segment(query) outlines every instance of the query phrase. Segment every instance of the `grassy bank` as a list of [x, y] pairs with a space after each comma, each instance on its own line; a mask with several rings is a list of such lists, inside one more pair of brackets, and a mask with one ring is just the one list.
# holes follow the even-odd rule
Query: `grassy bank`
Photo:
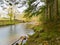
[[31, 36], [30, 37], [25, 45], [60, 45], [60, 26], [58, 22], [57, 23], [53, 22], [48, 22], [43, 24], [43, 29], [42, 26], [34, 26], [33, 28], [35, 32], [35, 34]]
[[5, 26], [12, 25], [20, 23], [21, 22], [17, 21], [11, 20], [13, 21], [7, 20], [0, 20], [0, 27]]

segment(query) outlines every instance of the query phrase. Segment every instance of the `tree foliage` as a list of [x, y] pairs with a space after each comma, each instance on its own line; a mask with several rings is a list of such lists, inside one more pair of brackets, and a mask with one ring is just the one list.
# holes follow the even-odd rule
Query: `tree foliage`
[[40, 5], [41, 2], [37, 0], [29, 0], [27, 1], [28, 7], [25, 11], [26, 15], [25, 13], [25, 17], [27, 15], [29, 17], [31, 17], [35, 15], [36, 16], [43, 12], [45, 8], [45, 5], [39, 6], [37, 5]]

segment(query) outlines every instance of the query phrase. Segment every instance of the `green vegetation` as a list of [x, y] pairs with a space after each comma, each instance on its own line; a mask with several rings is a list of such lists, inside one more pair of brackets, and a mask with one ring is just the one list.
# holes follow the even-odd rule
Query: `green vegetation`
[[[36, 11], [35, 13], [31, 13], [34, 9], [36, 9], [36, 7], [37, 5], [35, 6], [35, 8], [30, 8], [30, 7], [34, 7], [34, 6], [31, 6], [32, 3], [35, 2], [35, 0], [31, 3], [31, 1], [29, 1], [30, 3], [28, 3], [29, 5], [30, 6], [27, 10], [26, 12], [27, 12], [27, 14], [29, 15], [28, 17], [31, 17], [35, 15], [35, 16], [38, 16], [38, 14], [40, 14], [42, 16], [42, 18], [38, 18], [43, 20], [40, 20], [39, 22], [42, 22], [42, 24], [39, 24], [39, 26], [36, 25], [34, 27], [32, 27], [34, 30], [35, 31], [35, 34], [34, 35], [30, 36], [30, 37], [25, 45], [60, 45], [60, 1], [59, 0], [46, 0], [45, 1], [43, 0], [44, 3], [46, 4], [44, 6], [41, 6], [41, 8], [38, 11], [35, 10]], [[28, 12], [29, 11], [29, 13]], [[41, 11], [40, 11], [41, 10]], [[39, 11], [40, 11], [40, 12]], [[38, 12], [39, 12], [39, 13]], [[29, 13], [30, 13], [30, 14]]]
[[7, 20], [0, 20], [0, 27], [3, 26], [11, 25], [21, 23], [18, 21], [11, 20], [13, 21]]
[[[23, 4], [27, 4], [27, 9], [24, 11], [24, 18], [26, 18], [26, 21], [25, 22], [32, 22], [33, 21], [33, 22], [38, 22], [39, 23], [31, 24], [31, 25], [27, 25], [28, 28], [31, 28], [34, 29], [35, 32], [35, 34], [31, 36], [30, 37], [25, 45], [60, 45], [60, 0], [41, 0], [41, 1], [37, 1], [37, 0], [26, 0], [26, 1], [25, 0]], [[13, 15], [13, 10], [12, 10], [13, 8], [10, 8], [10, 10], [9, 9], [10, 13], [8, 14], [10, 16], [10, 21], [0, 21], [0, 24], [2, 27], [3, 25], [10, 25], [15, 23], [16, 24], [17, 22], [16, 21], [12, 21], [12, 18], [15, 20], [15, 15]], [[32, 20], [32, 17], [38, 17], [39, 16], [39, 20]], [[44, 3], [44, 5], [41, 5], [41, 6], [37, 6], [40, 5], [40, 3]], [[11, 6], [13, 5], [10, 4]], [[10, 10], [11, 10], [11, 11]], [[36, 18], [37, 19], [37, 18]]]
[[[33, 30], [34, 28], [35, 30], [34, 29], [35, 33], [35, 34], [31, 36], [30, 37], [27, 42], [26, 45], [41, 45], [39, 44], [44, 45], [59, 45], [60, 43], [60, 30], [57, 29], [60, 29], [59, 25], [56, 24], [56, 25], [51, 22], [43, 25], [45, 25], [44, 28], [45, 26], [44, 30], [41, 26], [34, 26]], [[52, 23], [52, 24], [51, 25], [51, 23]], [[50, 26], [49, 27], [49, 25], [50, 25]], [[31, 39], [31, 37], [32, 37], [32, 38]]]

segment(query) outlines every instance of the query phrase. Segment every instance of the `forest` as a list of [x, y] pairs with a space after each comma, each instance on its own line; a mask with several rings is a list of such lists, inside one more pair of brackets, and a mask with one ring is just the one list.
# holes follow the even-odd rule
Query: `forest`
[[[37, 0], [33, 0], [31, 1], [29, 0], [29, 2], [30, 3], [28, 3], [30, 7], [26, 10], [27, 14], [28, 14], [28, 17], [36, 16], [40, 16], [39, 21], [40, 22], [39, 25], [34, 26], [33, 28], [35, 31], [35, 33], [32, 37], [31, 35], [29, 39], [26, 44], [27, 45], [60, 45], [60, 30], [59, 32], [60, 28], [60, 2], [59, 4], [60, 0], [40, 0], [46, 4], [44, 5], [42, 5], [39, 10], [37, 7], [37, 6], [39, 3], [39, 2], [35, 5], [31, 6], [32, 3], [36, 1]], [[36, 12], [32, 13], [33, 9], [35, 11]], [[37, 9], [36, 10], [36, 8], [37, 8]], [[27, 12], [27, 11], [28, 11], [29, 12]], [[30, 15], [30, 13], [31, 13], [31, 14]]]
[[[10, 27], [12, 27], [11, 30], [10, 28], [11, 33], [10, 31], [11, 35], [13, 34], [13, 36], [10, 37], [14, 37], [15, 34], [14, 31], [15, 30], [19, 35], [21, 32], [17, 31], [23, 29], [21, 30], [23, 31], [25, 28], [21, 26], [20, 25], [21, 24], [22, 25], [27, 24], [26, 28], [27, 27], [27, 29], [33, 29], [34, 33], [33, 35], [28, 35], [29, 37], [25, 44], [20, 44], [22, 45], [60, 45], [60, 0], [22, 0], [24, 1], [20, 0], [16, 0], [18, 1], [12, 0], [10, 0], [12, 2], [8, 2], [10, 1], [8, 0], [5, 0], [6, 2], [5, 2], [8, 7], [8, 8], [1, 6], [3, 8], [3, 12], [6, 8], [8, 13], [9, 14], [7, 14], [9, 18], [3, 18], [3, 20], [0, 19], [0, 27], [1, 27], [5, 28], [3, 26], [14, 25], [14, 28], [14, 30], [12, 28], [13, 28], [13, 27], [13, 26]], [[19, 11], [20, 11], [23, 10], [25, 11], [22, 11], [21, 15]], [[19, 28], [17, 24], [20, 24], [18, 25], [21, 27]], [[0, 30], [4, 30], [2, 29], [0, 28]], [[31, 21], [32, 23], [33, 24], [30, 23]], [[22, 8], [21, 10], [19, 9]], [[18, 45], [19, 45], [19, 44], [15, 44]], [[7, 1], [8, 3], [6, 3]], [[1, 15], [1, 11], [0, 14]], [[16, 27], [17, 29], [16, 31]], [[27, 9], [24, 9], [25, 8]], [[0, 17], [1, 19], [1, 16]], [[29, 23], [31, 24], [28, 24]], [[13, 38], [12, 39], [13, 41]]]

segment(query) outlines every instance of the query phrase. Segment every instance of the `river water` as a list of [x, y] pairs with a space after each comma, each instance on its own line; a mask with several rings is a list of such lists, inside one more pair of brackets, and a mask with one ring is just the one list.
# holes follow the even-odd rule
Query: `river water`
[[10, 45], [14, 42], [20, 38], [20, 36], [26, 36], [34, 34], [34, 31], [31, 29], [27, 29], [26, 26], [28, 24], [24, 23], [20, 23], [20, 24], [10, 26], [0, 27], [0, 45]]

